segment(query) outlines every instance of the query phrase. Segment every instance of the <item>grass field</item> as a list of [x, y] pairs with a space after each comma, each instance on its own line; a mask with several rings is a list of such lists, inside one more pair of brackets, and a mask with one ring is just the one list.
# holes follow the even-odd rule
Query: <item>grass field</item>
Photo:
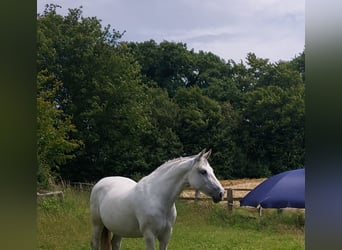
[[[305, 215], [303, 211], [292, 210], [279, 213], [274, 210], [265, 209], [261, 218], [255, 209], [234, 208], [233, 214], [228, 214], [223, 204], [214, 204], [209, 201], [194, 202], [178, 200], [177, 205], [178, 215], [169, 246], [169, 250], [200, 249], [267, 249], [291, 249], [295, 250], [304, 249], [304, 233]], [[90, 249], [89, 192], [82, 192], [67, 188], [64, 193], [64, 199], [60, 201], [59, 197], [40, 198], [37, 203], [37, 249], [58, 249], [62, 250], [83, 249]], [[125, 238], [122, 242], [122, 250], [144, 250], [145, 246], [142, 238], [130, 239]]]

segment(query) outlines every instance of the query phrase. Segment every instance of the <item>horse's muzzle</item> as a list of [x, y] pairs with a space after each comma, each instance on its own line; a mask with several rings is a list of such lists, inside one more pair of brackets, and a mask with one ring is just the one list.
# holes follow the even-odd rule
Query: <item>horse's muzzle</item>
[[214, 203], [217, 203], [223, 200], [224, 196], [224, 191], [219, 191], [216, 195], [212, 196], [212, 198]]

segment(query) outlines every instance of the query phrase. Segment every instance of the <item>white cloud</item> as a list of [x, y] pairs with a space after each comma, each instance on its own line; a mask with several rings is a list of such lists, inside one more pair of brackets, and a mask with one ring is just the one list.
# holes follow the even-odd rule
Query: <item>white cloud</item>
[[225, 59], [232, 59], [236, 61], [245, 58], [248, 52], [254, 52], [258, 57], [269, 58], [274, 61], [282, 59], [287, 60], [292, 58], [304, 49], [304, 15], [305, 5], [304, 0], [228, 0], [175, 0], [171, 1], [149, 0], [142, 1], [134, 0], [76, 0], [72, 1], [64, 0], [38, 0], [38, 8], [46, 3], [56, 2], [63, 6], [65, 14], [67, 8], [83, 6], [83, 12], [85, 16], [96, 16], [103, 21], [103, 25], [111, 24], [114, 29], [121, 31], [126, 30], [123, 39], [131, 41], [144, 41], [153, 39], [159, 42], [164, 40], [184, 42], [191, 48], [198, 50], [210, 51]]

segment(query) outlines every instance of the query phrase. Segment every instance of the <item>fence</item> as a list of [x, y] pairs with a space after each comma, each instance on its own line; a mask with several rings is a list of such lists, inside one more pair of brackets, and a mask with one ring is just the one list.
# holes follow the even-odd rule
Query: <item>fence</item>
[[37, 192], [37, 196], [38, 198], [40, 197], [44, 198], [42, 197], [53, 196], [57, 196], [62, 200], [64, 197], [64, 193], [61, 191], [53, 191], [51, 192]]
[[227, 206], [228, 212], [232, 212], [234, 203], [234, 201], [239, 201], [244, 197], [238, 196], [240, 197], [234, 197], [234, 195], [233, 191], [248, 191], [248, 192], [252, 190], [253, 189], [245, 189], [241, 188], [235, 189], [229, 188], [225, 188], [227, 195]]
[[[71, 182], [66, 185], [72, 186], [74, 189], [82, 191], [89, 191], [95, 185], [91, 183], [75, 182]], [[62, 201], [64, 197], [64, 192], [62, 191], [48, 191], [42, 190], [44, 191], [38, 191], [37, 194], [37, 198], [42, 198], [52, 196], [58, 196]], [[66, 184], [64, 183], [62, 183], [63, 189], [65, 188]]]
[[[244, 192], [248, 192], [252, 190], [253, 189], [235, 188], [225, 188], [226, 193], [226, 197], [224, 197], [223, 201], [227, 201], [227, 208], [228, 212], [232, 212], [233, 211], [234, 201], [239, 201], [244, 197], [238, 196], [234, 196], [234, 191]], [[188, 197], [190, 196], [180, 196], [179, 199], [186, 200], [193, 200], [196, 202], [202, 200], [210, 200], [211, 198], [207, 196], [201, 197], [200, 192], [201, 191], [191, 188], [187, 188], [189, 189], [183, 190], [183, 192], [187, 192], [191, 191], [195, 192], [194, 196]], [[77, 189], [81, 191], [86, 191], [90, 190], [93, 186], [94, 185], [93, 183], [73, 182], [72, 183], [68, 183], [72, 186]], [[62, 191], [57, 191], [53, 192], [45, 192], [43, 193], [37, 192], [37, 196], [40, 197], [48, 196], [52, 196], [56, 195], [63, 199], [64, 195]]]
[[[234, 201], [239, 201], [244, 197], [240, 196], [234, 196], [234, 191], [243, 192], [248, 192], [252, 190], [253, 189], [239, 188], [225, 188], [226, 193], [226, 197], [224, 197], [224, 201], [228, 202], [227, 203], [227, 208], [228, 212], [232, 212], [234, 204]], [[194, 191], [194, 196], [188, 197], [190, 196], [182, 196], [182, 194], [179, 198], [183, 200], [193, 200], [196, 202], [202, 200], [210, 200], [211, 198], [207, 196], [201, 197], [199, 191], [191, 188], [184, 190], [185, 192]]]

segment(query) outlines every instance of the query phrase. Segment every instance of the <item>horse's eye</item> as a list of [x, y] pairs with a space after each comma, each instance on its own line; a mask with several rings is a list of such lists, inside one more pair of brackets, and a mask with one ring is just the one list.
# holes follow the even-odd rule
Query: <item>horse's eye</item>
[[201, 175], [206, 175], [207, 173], [208, 172], [204, 169], [202, 169], [199, 171]]

